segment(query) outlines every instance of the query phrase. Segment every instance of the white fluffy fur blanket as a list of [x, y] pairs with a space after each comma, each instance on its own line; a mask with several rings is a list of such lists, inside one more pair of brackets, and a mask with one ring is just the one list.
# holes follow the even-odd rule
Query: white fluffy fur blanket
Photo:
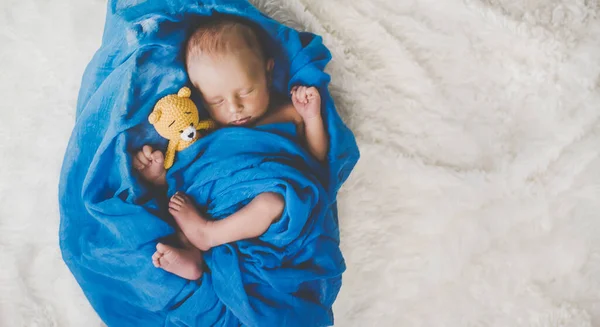
[[[335, 58], [328, 68], [333, 77], [332, 90], [344, 118], [356, 133], [364, 156], [339, 197], [343, 249], [349, 266], [336, 307], [337, 326], [600, 326], [600, 9], [597, 0], [254, 0], [259, 9], [285, 23], [323, 35]], [[0, 138], [0, 326], [102, 326], [60, 258], [57, 235], [58, 222], [57, 197], [58, 172], [74, 118], [76, 96], [83, 69], [100, 42], [106, 2], [98, 0], [3, 0], [0, 4], [0, 88], [2, 92]]]

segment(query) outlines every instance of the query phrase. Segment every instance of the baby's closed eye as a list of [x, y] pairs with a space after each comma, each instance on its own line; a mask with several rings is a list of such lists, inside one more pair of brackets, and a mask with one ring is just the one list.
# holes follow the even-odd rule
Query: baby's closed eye
[[207, 103], [211, 106], [218, 106], [224, 103], [224, 100], [220, 100], [220, 101], [211, 102]]
[[245, 90], [239, 93], [240, 98], [241, 97], [245, 97], [248, 96], [255, 91], [254, 90], [253, 88], [251, 89]]

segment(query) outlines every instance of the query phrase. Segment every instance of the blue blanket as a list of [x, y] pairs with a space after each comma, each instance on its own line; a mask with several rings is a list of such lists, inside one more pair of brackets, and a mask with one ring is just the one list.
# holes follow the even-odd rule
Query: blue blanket
[[[99, 316], [110, 326], [324, 326], [333, 324], [332, 305], [339, 291], [345, 265], [339, 246], [336, 200], [337, 191], [353, 169], [359, 155], [353, 134], [341, 121], [328, 90], [329, 77], [323, 70], [331, 57], [320, 37], [288, 28], [263, 15], [246, 1], [129, 0], [109, 2], [102, 45], [85, 71], [78, 100], [75, 126], [65, 155], [60, 182], [60, 245], [64, 260]], [[274, 89], [285, 94], [295, 85], [318, 86], [323, 100], [323, 113], [331, 142], [327, 164], [319, 164], [298, 143], [294, 126], [285, 122], [252, 129], [224, 128], [198, 141], [177, 155], [175, 164], [168, 172], [169, 194], [183, 190], [193, 197], [199, 206], [215, 219], [223, 218], [240, 208], [261, 192], [278, 192], [286, 198], [284, 216], [259, 238], [216, 247], [204, 254], [209, 269], [199, 281], [189, 281], [154, 267], [151, 260], [156, 244], [175, 233], [165, 209], [165, 201], [142, 183], [131, 167], [131, 153], [145, 143], [161, 147], [166, 144], [148, 123], [147, 118], [157, 100], [165, 95], [173, 93], [188, 82], [182, 61], [181, 47], [194, 21], [216, 13], [235, 15], [251, 20], [264, 29], [269, 51], [275, 58]]]

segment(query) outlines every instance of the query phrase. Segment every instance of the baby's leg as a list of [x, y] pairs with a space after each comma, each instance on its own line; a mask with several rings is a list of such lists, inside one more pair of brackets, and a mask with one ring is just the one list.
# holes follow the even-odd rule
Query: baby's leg
[[191, 199], [182, 193], [178, 193], [170, 199], [169, 210], [185, 235], [194, 246], [204, 251], [216, 246], [244, 239], [254, 238], [263, 234], [273, 222], [281, 217], [285, 204], [282, 196], [275, 193], [262, 193], [255, 198], [247, 205], [237, 212], [226, 218], [216, 221], [208, 221], [198, 213]]

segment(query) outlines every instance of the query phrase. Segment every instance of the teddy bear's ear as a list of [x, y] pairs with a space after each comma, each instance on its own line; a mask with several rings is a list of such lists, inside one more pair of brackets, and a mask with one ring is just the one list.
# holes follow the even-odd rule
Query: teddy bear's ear
[[148, 118], [148, 121], [152, 124], [156, 124], [159, 120], [161, 115], [161, 111], [160, 110], [156, 110], [152, 112]]
[[184, 98], [189, 98], [191, 95], [191, 90], [187, 87], [183, 87], [179, 90], [178, 95], [179, 97]]

